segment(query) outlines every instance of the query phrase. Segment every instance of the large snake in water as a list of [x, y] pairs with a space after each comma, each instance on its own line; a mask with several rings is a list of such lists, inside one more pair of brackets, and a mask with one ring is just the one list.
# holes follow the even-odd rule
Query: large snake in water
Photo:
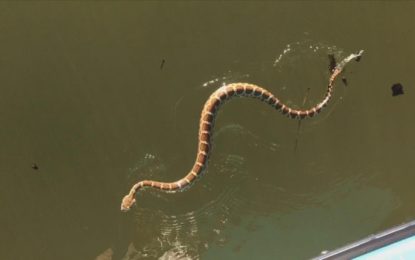
[[327, 104], [331, 98], [333, 90], [333, 84], [336, 78], [343, 70], [346, 64], [354, 59], [359, 60], [363, 53], [363, 49], [359, 53], [350, 55], [344, 59], [333, 68], [329, 79], [327, 91], [323, 100], [316, 105], [306, 110], [299, 110], [291, 108], [284, 104], [270, 92], [264, 88], [253, 84], [245, 83], [234, 83], [223, 86], [213, 92], [205, 103], [200, 117], [198, 141], [198, 151], [195, 163], [189, 173], [182, 178], [174, 182], [162, 182], [150, 180], [144, 180], [134, 184], [129, 193], [122, 199], [121, 208], [122, 211], [128, 211], [136, 201], [135, 197], [138, 190], [146, 187], [150, 187], [164, 191], [169, 192], [183, 191], [200, 178], [206, 168], [209, 155], [211, 151], [211, 140], [213, 129], [213, 124], [218, 111], [221, 106], [229, 100], [235, 97], [249, 97], [258, 99], [268, 104], [288, 117], [300, 119], [317, 115]]

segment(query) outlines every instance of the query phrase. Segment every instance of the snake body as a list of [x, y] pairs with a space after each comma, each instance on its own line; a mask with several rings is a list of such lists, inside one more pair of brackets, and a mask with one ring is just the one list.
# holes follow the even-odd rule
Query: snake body
[[307, 110], [301, 110], [293, 109], [284, 104], [275, 96], [269, 91], [262, 87], [253, 84], [245, 83], [234, 83], [223, 86], [213, 92], [205, 103], [200, 118], [198, 140], [198, 150], [195, 162], [189, 173], [179, 180], [172, 182], [164, 182], [149, 180], [144, 180], [134, 184], [129, 193], [122, 199], [121, 208], [122, 211], [127, 211], [136, 203], [135, 196], [139, 189], [149, 187], [168, 192], [182, 191], [191, 186], [196, 180], [200, 178], [206, 168], [212, 145], [211, 140], [213, 129], [214, 120], [220, 107], [228, 101], [236, 97], [248, 97], [258, 99], [291, 118], [303, 119], [308, 117], [312, 117], [318, 114], [327, 105], [331, 98], [334, 86], [333, 84], [336, 78], [342, 71], [346, 64], [353, 59], [359, 59], [363, 52], [362, 50], [357, 54], [352, 54], [340, 62], [332, 71], [329, 80], [326, 94], [321, 102]]

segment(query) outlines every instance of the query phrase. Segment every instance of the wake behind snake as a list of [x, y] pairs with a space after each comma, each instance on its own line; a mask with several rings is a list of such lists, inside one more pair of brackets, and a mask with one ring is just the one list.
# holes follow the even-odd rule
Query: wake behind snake
[[322, 101], [310, 108], [305, 110], [301, 110], [293, 109], [284, 104], [275, 96], [270, 92], [264, 88], [253, 84], [245, 83], [232, 83], [221, 87], [212, 93], [204, 105], [200, 118], [198, 140], [198, 150], [195, 163], [188, 174], [179, 180], [172, 182], [164, 182], [149, 180], [140, 181], [133, 185], [129, 193], [122, 199], [121, 208], [122, 211], [128, 211], [136, 202], [135, 196], [138, 191], [143, 188], [150, 187], [168, 192], [173, 192], [182, 191], [191, 186], [195, 181], [201, 177], [207, 166], [209, 155], [211, 151], [211, 139], [213, 131], [213, 124], [219, 108], [229, 100], [235, 97], [249, 97], [258, 99], [268, 104], [285, 115], [291, 118], [302, 119], [314, 116], [321, 112], [323, 108], [327, 105], [331, 98], [334, 86], [333, 84], [338, 75], [342, 72], [347, 63], [354, 59], [359, 60], [363, 53], [363, 49], [359, 53], [350, 55], [337, 64], [330, 75], [328, 83], [327, 91]]

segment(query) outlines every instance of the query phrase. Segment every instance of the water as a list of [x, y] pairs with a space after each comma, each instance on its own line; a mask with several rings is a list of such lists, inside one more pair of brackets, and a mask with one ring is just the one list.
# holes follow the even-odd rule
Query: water
[[[409, 2], [334, 2], [274, 2], [205, 2], [183, 3], [144, 2], [100, 3], [55, 2], [20, 3], [2, 2], [0, 6], [0, 126], [0, 229], [0, 259], [254, 259], [305, 259], [415, 217], [413, 200], [415, 131], [412, 69], [415, 41], [412, 21], [415, 5]], [[182, 177], [191, 167], [195, 155], [198, 117], [203, 103], [210, 93], [223, 84], [239, 81], [255, 83], [271, 90], [287, 103], [297, 107], [306, 107], [318, 102], [325, 90], [328, 74], [328, 53], [334, 53], [338, 59], [361, 49], [366, 50], [362, 60], [346, 67], [347, 87], [338, 79], [333, 101], [320, 116], [300, 122], [285, 118], [260, 102], [240, 99], [227, 104], [222, 110], [216, 123], [215, 145], [206, 176], [188, 191], [174, 195], [148, 191], [139, 194], [137, 207], [126, 215], [119, 211], [120, 200], [134, 182], [144, 178], [168, 181]], [[399, 81], [404, 87], [405, 95], [392, 97], [390, 87]], [[33, 162], [39, 166], [38, 170], [32, 169]]]

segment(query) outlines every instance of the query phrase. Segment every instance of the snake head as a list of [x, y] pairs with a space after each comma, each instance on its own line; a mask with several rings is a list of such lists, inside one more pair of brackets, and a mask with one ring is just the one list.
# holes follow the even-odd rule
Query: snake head
[[134, 205], [136, 201], [134, 197], [134, 195], [129, 194], [125, 196], [124, 197], [122, 200], [121, 207], [121, 211], [126, 212], [130, 210], [133, 205]]

